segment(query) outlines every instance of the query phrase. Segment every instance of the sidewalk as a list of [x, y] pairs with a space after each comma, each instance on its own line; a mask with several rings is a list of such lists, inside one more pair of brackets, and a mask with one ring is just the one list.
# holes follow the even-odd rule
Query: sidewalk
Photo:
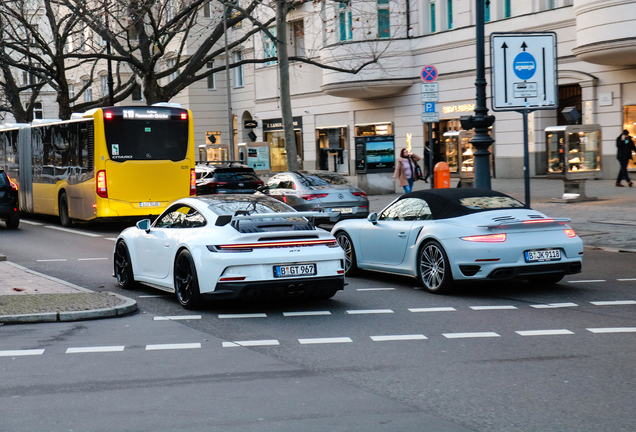
[[[98, 293], [43, 274], [38, 273], [8, 261], [0, 254], [0, 323], [22, 323], [72, 321], [112, 317], [128, 314], [137, 311], [137, 303], [133, 300], [114, 293]], [[586, 248], [620, 252], [636, 252], [636, 188], [616, 187], [614, 180], [591, 180], [587, 182], [587, 197], [597, 197], [599, 200], [574, 203], [554, 203], [551, 199], [563, 197], [563, 181], [540, 178], [532, 178], [530, 188], [531, 207], [551, 217], [566, 217], [572, 220], [570, 224], [582, 239]], [[524, 179], [491, 179], [492, 189], [503, 192], [525, 202]], [[402, 193], [369, 196], [370, 212], [380, 211]], [[418, 180], [413, 190], [429, 189], [431, 185]], [[451, 179], [451, 186], [456, 187], [458, 179]], [[349, 177], [355, 184], [357, 177]]]
[[133, 300], [114, 293], [106, 292], [98, 293], [46, 275], [41, 274], [8, 261], [4, 255], [0, 255], [0, 324], [11, 323], [62, 322], [114, 317], [128, 314], [137, 310], [137, 303]]

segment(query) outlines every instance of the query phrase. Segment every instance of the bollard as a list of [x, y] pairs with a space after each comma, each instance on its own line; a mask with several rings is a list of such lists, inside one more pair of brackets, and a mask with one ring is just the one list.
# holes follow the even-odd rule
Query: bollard
[[437, 188], [450, 188], [450, 171], [449, 167], [447, 163], [442, 161], [437, 163], [434, 168], [434, 186], [437, 190]]

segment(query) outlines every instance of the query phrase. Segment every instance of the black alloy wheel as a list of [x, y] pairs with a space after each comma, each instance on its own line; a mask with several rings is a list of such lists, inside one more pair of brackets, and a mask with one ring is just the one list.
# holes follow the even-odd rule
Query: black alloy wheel
[[115, 276], [120, 287], [127, 289], [133, 288], [135, 284], [133, 271], [129, 251], [124, 241], [119, 241], [117, 244], [114, 255], [114, 268]]
[[452, 276], [448, 258], [442, 246], [436, 241], [430, 239], [421, 249], [418, 256], [418, 273], [421, 284], [430, 292], [442, 294], [450, 291], [453, 284]]
[[62, 192], [59, 199], [59, 216], [62, 227], [68, 227], [72, 226], [72, 222], [69, 213], [68, 202], [66, 192]]
[[6, 221], [6, 227], [9, 229], [17, 229], [19, 225], [20, 221], [20, 217], [18, 213], [16, 213], [8, 218]]
[[178, 255], [175, 262], [174, 273], [174, 280], [175, 292], [180, 303], [185, 309], [195, 309], [201, 305], [201, 299], [196, 269], [193, 259], [190, 253], [187, 249], [183, 249]]
[[346, 276], [353, 276], [357, 271], [357, 265], [356, 256], [353, 244], [350, 237], [344, 231], [339, 231], [336, 235], [336, 239], [340, 246], [344, 250], [345, 260], [345, 268], [344, 268]]

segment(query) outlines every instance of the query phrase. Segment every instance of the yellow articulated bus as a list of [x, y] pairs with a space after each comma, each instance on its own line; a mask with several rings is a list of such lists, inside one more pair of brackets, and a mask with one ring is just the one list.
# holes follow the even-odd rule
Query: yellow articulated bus
[[113, 107], [94, 109], [66, 121], [43, 121], [0, 128], [0, 167], [4, 167], [10, 176], [18, 180], [21, 212], [59, 216], [62, 226], [70, 226], [73, 219], [86, 221], [149, 216], [156, 216], [175, 200], [196, 194], [195, 160], [192, 113], [174, 104], [160, 104], [147, 107]]

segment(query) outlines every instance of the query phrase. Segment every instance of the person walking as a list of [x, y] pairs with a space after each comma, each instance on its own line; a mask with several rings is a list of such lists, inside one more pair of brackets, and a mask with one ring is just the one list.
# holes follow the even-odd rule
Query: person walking
[[431, 173], [430, 172], [430, 150], [429, 146], [427, 141], [427, 143], [425, 143], [424, 152], [424, 170], [425, 174], [423, 178], [424, 182], [428, 183], [428, 179]]
[[636, 152], [636, 147], [627, 130], [623, 130], [622, 134], [616, 139], [617, 155], [617, 159], [620, 165], [620, 168], [616, 182], [616, 187], [623, 187], [622, 180], [625, 179], [631, 188], [633, 184], [628, 175], [627, 166], [630, 159], [632, 159], [632, 152]]
[[416, 165], [421, 158], [415, 154], [409, 153], [407, 149], [403, 148], [400, 153], [400, 159], [396, 163], [393, 179], [398, 179], [399, 183], [404, 189], [405, 193], [411, 192], [415, 180], [417, 180]]

